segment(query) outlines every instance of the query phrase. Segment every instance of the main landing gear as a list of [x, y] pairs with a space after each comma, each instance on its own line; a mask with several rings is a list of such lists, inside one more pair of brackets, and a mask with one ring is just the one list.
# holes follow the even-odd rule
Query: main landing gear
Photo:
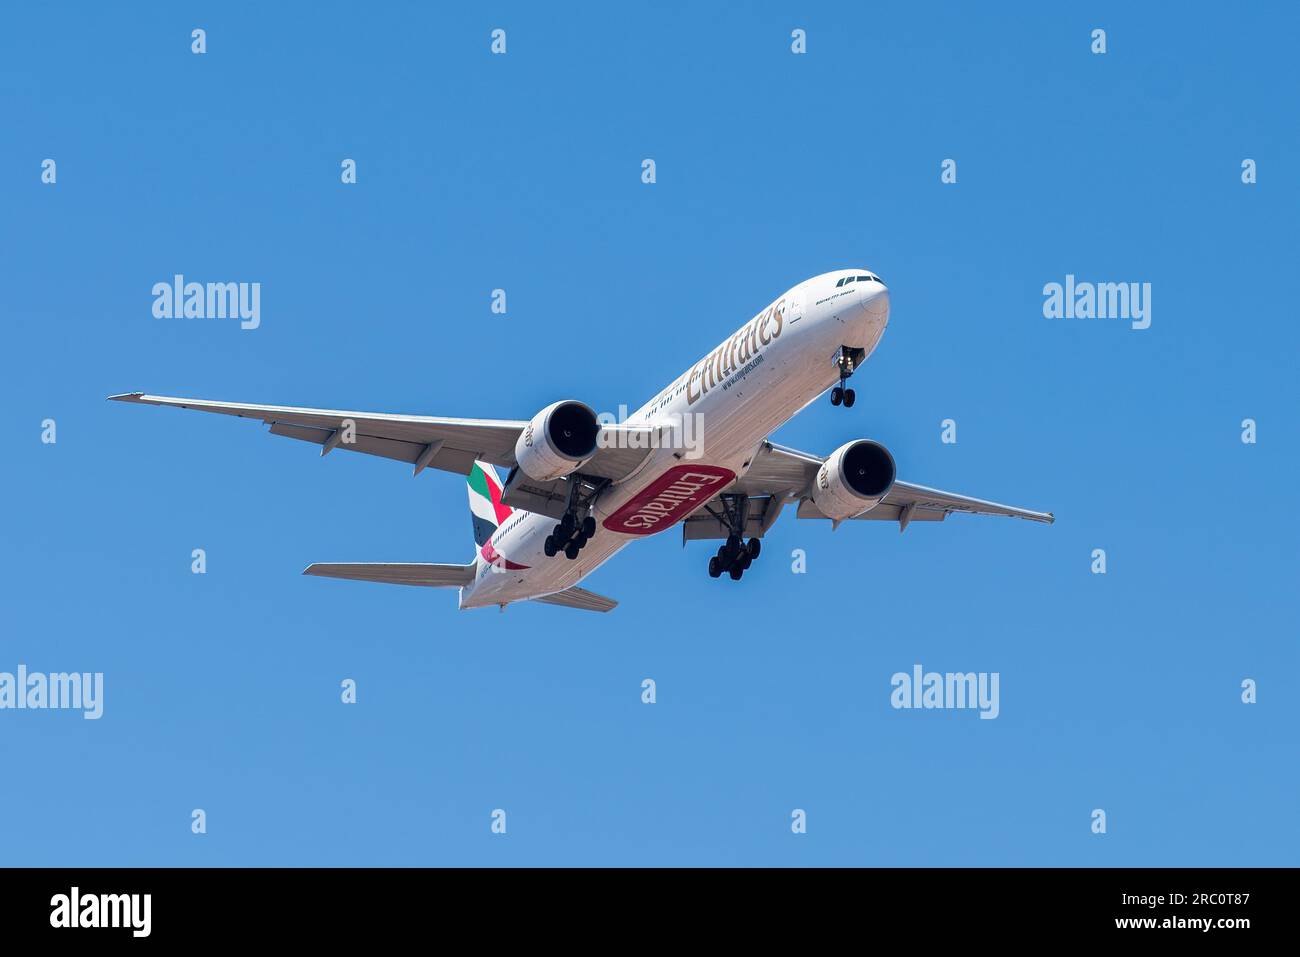
[[597, 523], [591, 509], [598, 494], [608, 483], [608, 479], [591, 479], [584, 476], [576, 475], [571, 477], [566, 509], [553, 531], [543, 542], [543, 551], [548, 558], [562, 552], [568, 560], [576, 560], [581, 550], [595, 534]]
[[720, 546], [716, 555], [709, 560], [708, 571], [710, 577], [718, 579], [725, 571], [733, 581], [739, 581], [743, 574], [760, 554], [761, 540], [753, 536], [746, 544], [741, 537], [746, 525], [748, 499], [743, 495], [725, 494], [720, 497], [723, 513], [720, 515], [709, 506], [708, 511], [731, 531], [724, 544]]
[[565, 513], [550, 535], [544, 541], [543, 550], [547, 557], [553, 557], [562, 550], [569, 560], [575, 560], [581, 550], [594, 535], [596, 528], [596, 519], [589, 514], [579, 522], [575, 513], [571, 511]]
[[839, 372], [839, 384], [831, 390], [830, 397], [833, 407], [842, 405], [846, 408], [852, 407], [856, 399], [855, 390], [846, 387], [847, 380], [853, 373], [865, 355], [865, 350], [841, 345], [834, 358]]
[[761, 550], [761, 541], [757, 538], [750, 538], [747, 544], [743, 542], [739, 535], [730, 535], [725, 544], [719, 547], [717, 554], [709, 559], [708, 572], [711, 578], [719, 578], [725, 571], [733, 581], [739, 581], [745, 571], [759, 555]]

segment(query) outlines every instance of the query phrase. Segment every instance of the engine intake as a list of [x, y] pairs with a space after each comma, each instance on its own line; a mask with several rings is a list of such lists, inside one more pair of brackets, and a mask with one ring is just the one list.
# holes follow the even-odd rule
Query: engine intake
[[875, 507], [888, 493], [896, 479], [896, 467], [892, 456], [884, 446], [871, 440], [859, 440], [843, 445], [829, 456], [818, 471], [811, 498], [823, 514], [836, 521], [852, 518]]
[[516, 441], [515, 456], [520, 469], [531, 478], [540, 481], [550, 481], [571, 474], [595, 454], [600, 427], [595, 412], [585, 404], [577, 401], [567, 400], [552, 404], [536, 414]]

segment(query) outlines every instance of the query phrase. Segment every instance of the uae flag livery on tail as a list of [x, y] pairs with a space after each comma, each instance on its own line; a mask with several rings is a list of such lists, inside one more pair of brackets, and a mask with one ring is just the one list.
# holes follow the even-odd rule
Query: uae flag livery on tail
[[477, 460], [467, 478], [468, 493], [475, 543], [484, 560], [491, 564], [502, 563], [507, 570], [521, 570], [528, 567], [508, 560], [496, 552], [491, 540], [498, 528], [512, 513], [512, 509], [501, 502], [502, 486], [493, 465]]
[[481, 548], [488, 542], [494, 532], [510, 515], [512, 510], [501, 502], [502, 487], [492, 465], [477, 460], [467, 478], [469, 502], [472, 517], [475, 545]]

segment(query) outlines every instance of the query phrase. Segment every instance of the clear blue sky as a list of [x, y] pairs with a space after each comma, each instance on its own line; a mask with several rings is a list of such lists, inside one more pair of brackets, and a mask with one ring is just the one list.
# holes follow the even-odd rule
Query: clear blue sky
[[[257, 4], [9, 5], [0, 24], [0, 249], [5, 269], [0, 669], [104, 671], [105, 715], [0, 711], [0, 864], [1046, 864], [1295, 864], [1297, 859], [1296, 332], [1296, 11], [1282, 6], [1034, 5], [797, 4], [632, 6]], [[622, 602], [608, 617], [537, 605], [459, 614], [453, 593], [301, 578], [310, 561], [464, 561], [473, 547], [463, 479], [274, 438], [251, 422], [104, 402], [119, 391], [424, 414], [522, 418], [560, 397], [634, 408], [779, 293], [806, 277], [850, 264], [876, 269], [893, 290], [893, 320], [847, 411], [818, 402], [777, 438], [819, 454], [860, 435], [886, 442], [908, 480], [1057, 513], [1055, 526], [957, 515], [940, 525], [841, 527], [784, 517], [741, 584], [706, 577], [708, 546], [668, 533], [628, 549], [587, 583]], [[151, 286], [173, 276], [263, 283], [261, 329], [151, 317]], [[889, 677], [913, 666], [1001, 673], [1001, 716], [892, 710]], [[1152, 283], [1153, 326], [1044, 319], [1041, 287], [1065, 277]], [[493, 27], [507, 29], [508, 54], [489, 55]], [[1107, 29], [1109, 53], [1088, 52], [1093, 27]], [[340, 680], [358, 681], [357, 705], [339, 703]], [[208, 574], [190, 574], [191, 549], [207, 550]], [[1259, 704], [1240, 703], [1242, 679], [1258, 681]], [[508, 811], [506, 836], [489, 833], [492, 809]], [[508, 315], [488, 310], [495, 287], [508, 290]], [[359, 183], [340, 184], [342, 159], [357, 160]], [[958, 160], [957, 185], [939, 183], [943, 159]], [[190, 834], [191, 809], [207, 811], [208, 834]], [[808, 834], [790, 833], [791, 809], [807, 810]], [[1258, 185], [1240, 183], [1242, 159], [1257, 160]], [[642, 678], [657, 680], [658, 704], [640, 703]], [[792, 29], [807, 29], [808, 54], [790, 53]], [[1108, 574], [1090, 574], [1092, 549], [1107, 550]], [[1239, 441], [1244, 417], [1258, 420], [1258, 444]], [[190, 53], [192, 28], [207, 29], [207, 54]], [[958, 421], [957, 445], [940, 443], [942, 419]], [[1108, 834], [1090, 833], [1092, 809], [1107, 810]], [[57, 160], [57, 184], [41, 185], [42, 159]], [[40, 444], [44, 418], [57, 420], [57, 445]], [[808, 574], [791, 574], [792, 550], [806, 550]], [[645, 157], [657, 160], [657, 184], [639, 181]]]

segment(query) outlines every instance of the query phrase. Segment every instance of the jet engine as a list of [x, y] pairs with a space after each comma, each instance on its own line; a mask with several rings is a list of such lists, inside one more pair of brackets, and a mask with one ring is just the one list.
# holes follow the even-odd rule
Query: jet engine
[[600, 427], [595, 412], [585, 404], [577, 401], [566, 400], [552, 404], [536, 414], [521, 433], [516, 443], [515, 455], [519, 468], [532, 479], [539, 481], [551, 481], [571, 474], [595, 454]]
[[812, 500], [823, 514], [835, 521], [850, 519], [875, 507], [888, 493], [896, 478], [896, 468], [892, 456], [884, 446], [872, 440], [859, 440], [843, 445], [828, 457], [818, 471], [811, 495]]

